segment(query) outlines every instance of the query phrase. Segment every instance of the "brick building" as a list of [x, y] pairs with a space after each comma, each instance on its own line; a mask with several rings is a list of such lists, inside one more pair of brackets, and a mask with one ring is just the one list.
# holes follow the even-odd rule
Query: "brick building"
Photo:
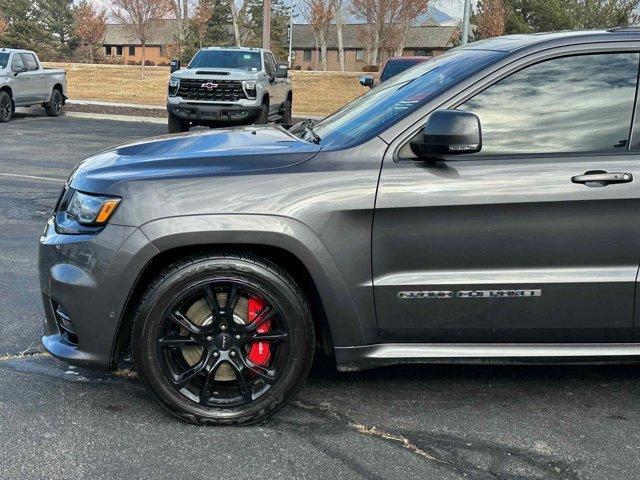
[[[452, 41], [457, 29], [455, 26], [443, 26], [431, 19], [421, 26], [412, 26], [408, 32], [403, 56], [435, 56], [452, 47]], [[120, 63], [139, 63], [142, 59], [142, 46], [129, 26], [120, 24], [107, 24], [103, 45], [104, 53], [109, 61]], [[293, 30], [293, 67], [298, 66], [303, 70], [320, 70], [320, 52], [311, 26], [307, 24], [295, 24]], [[156, 20], [146, 47], [146, 59], [156, 65], [170, 63], [169, 45], [174, 41], [177, 26], [175, 20]], [[347, 71], [362, 71], [362, 67], [367, 64], [366, 59], [365, 46], [367, 36], [363, 33], [367, 25], [359, 24], [345, 24], [343, 28], [343, 41], [345, 53], [345, 67]], [[335, 25], [331, 25], [327, 38], [327, 70], [339, 70], [337, 39]], [[394, 53], [383, 51], [381, 55], [381, 63]], [[228, 44], [232, 43], [231, 28], [230, 33]], [[280, 61], [286, 61], [286, 58], [281, 58]]]
[[[430, 21], [427, 25], [411, 27], [407, 35], [403, 56], [436, 56], [453, 46], [453, 40], [457, 27], [453, 26], [442, 26]], [[320, 70], [320, 50], [310, 25], [304, 24], [295, 24], [293, 31], [293, 47], [294, 57], [292, 66], [298, 66], [303, 70]], [[366, 64], [366, 36], [364, 32], [366, 25], [360, 24], [345, 24], [343, 28], [343, 40], [345, 59], [345, 70], [350, 71], [361, 71]], [[335, 25], [331, 25], [327, 37], [327, 70], [339, 70], [337, 39]], [[381, 63], [394, 54], [384, 50], [381, 54]]]
[[[126, 64], [132, 62], [139, 63], [142, 59], [142, 48], [141, 44], [129, 26], [120, 24], [107, 24], [103, 44], [103, 51], [106, 57], [109, 61]], [[156, 65], [161, 64], [169, 64], [170, 60], [166, 47], [173, 42], [176, 29], [176, 20], [155, 20], [150, 37], [146, 44], [145, 55], [147, 62], [152, 62]]]

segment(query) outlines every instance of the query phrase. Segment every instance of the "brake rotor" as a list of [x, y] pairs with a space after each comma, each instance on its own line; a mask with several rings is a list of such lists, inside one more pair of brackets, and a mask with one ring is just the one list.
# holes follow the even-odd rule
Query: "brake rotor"
[[[200, 299], [189, 308], [185, 314], [188, 319], [194, 324], [198, 326], [205, 326], [213, 323], [213, 315], [209, 306], [205, 299]], [[201, 360], [203, 353], [203, 348], [196, 345], [189, 345], [181, 348], [181, 353], [187, 364], [191, 367], [195, 365]], [[214, 380], [222, 382], [235, 381], [236, 377], [235, 372], [229, 364], [225, 363], [218, 368]], [[234, 312], [234, 321], [241, 323], [246, 323], [246, 313], [244, 319], [238, 314], [243, 311], [247, 311], [246, 306], [247, 300], [241, 296]], [[227, 293], [218, 293], [217, 296], [219, 305], [223, 306], [226, 305]], [[188, 333], [185, 329], [181, 329], [181, 335], [187, 335]], [[239, 309], [241, 302], [244, 302], [244, 309]]]

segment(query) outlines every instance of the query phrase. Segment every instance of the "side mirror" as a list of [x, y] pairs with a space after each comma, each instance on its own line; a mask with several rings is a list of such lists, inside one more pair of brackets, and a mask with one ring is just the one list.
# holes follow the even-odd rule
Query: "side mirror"
[[14, 72], [14, 76], [18, 76], [21, 73], [23, 73], [27, 71], [27, 68], [25, 67], [20, 68], [22, 69], [16, 70], [11, 70]]
[[359, 80], [361, 85], [366, 87], [373, 88], [375, 81], [374, 83], [374, 78], [370, 75], [362, 75]]
[[278, 64], [277, 67], [275, 74], [275, 77], [280, 78], [287, 78], [288, 74], [288, 65], [286, 64]]
[[482, 147], [481, 127], [479, 118], [473, 113], [457, 110], [437, 110], [431, 114], [423, 130], [422, 138], [411, 142], [410, 147], [413, 153], [420, 159], [432, 159], [442, 156], [467, 154], [479, 152]]
[[170, 72], [173, 73], [181, 69], [181, 63], [179, 59], [175, 59], [170, 61]]

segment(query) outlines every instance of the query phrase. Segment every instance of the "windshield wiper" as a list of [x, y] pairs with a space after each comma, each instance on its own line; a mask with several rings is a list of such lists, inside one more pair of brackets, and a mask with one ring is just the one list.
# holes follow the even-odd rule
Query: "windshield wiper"
[[311, 123], [305, 126], [305, 134], [307, 134], [311, 137], [311, 141], [316, 144], [320, 143], [321, 139], [318, 135], [313, 129], [313, 123]]

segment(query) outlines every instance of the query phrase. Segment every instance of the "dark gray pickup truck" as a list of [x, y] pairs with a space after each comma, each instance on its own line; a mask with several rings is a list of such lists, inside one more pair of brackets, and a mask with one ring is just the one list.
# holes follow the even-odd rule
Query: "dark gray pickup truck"
[[287, 130], [280, 126], [243, 127], [148, 139], [96, 154], [74, 169], [40, 241], [40, 276], [46, 315], [44, 345], [52, 354], [69, 362], [110, 368], [131, 348], [138, 376], [161, 405], [180, 418], [193, 423], [240, 424], [258, 421], [281, 407], [302, 384], [316, 352], [326, 354], [344, 371], [409, 362], [460, 361], [601, 361], [638, 359], [640, 353], [638, 283], [640, 224], [640, 121], [637, 114], [640, 32], [634, 28], [606, 31], [506, 37], [473, 43], [423, 63], [383, 83], [318, 123], [306, 121]]

